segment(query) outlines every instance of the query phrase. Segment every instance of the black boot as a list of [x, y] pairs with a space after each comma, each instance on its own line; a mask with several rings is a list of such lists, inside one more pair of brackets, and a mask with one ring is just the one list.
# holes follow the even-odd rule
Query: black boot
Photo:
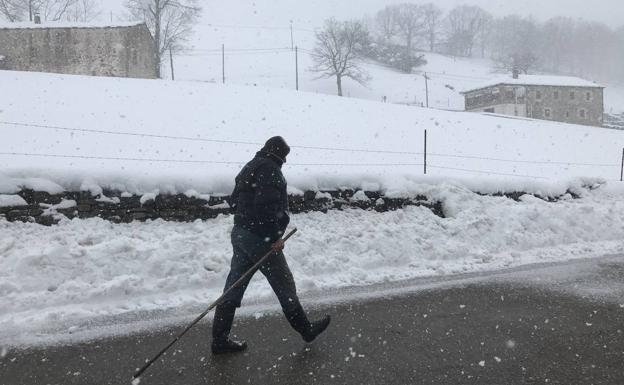
[[219, 305], [215, 310], [212, 334], [213, 334], [212, 349], [212, 354], [219, 354], [232, 353], [244, 351], [247, 347], [246, 342], [242, 341], [240, 342], [231, 340], [229, 337], [230, 332], [236, 310], [235, 306]]
[[316, 337], [326, 330], [330, 323], [331, 319], [330, 315], [326, 315], [326, 316], [319, 320], [310, 323], [310, 327], [307, 334], [303, 336], [304, 340], [309, 343], [313, 341]]
[[299, 304], [289, 309], [284, 311], [286, 317], [293, 328], [296, 331], [301, 335], [305, 342], [311, 342], [327, 328], [331, 320], [330, 316], [326, 315], [323, 319], [310, 323], [301, 305]]

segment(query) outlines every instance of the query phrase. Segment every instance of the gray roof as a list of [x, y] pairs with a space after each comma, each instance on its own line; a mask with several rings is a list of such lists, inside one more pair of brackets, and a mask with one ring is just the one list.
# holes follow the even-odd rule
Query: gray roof
[[466, 93], [500, 85], [548, 86], [563, 87], [577, 87], [600, 88], [605, 88], [605, 87], [593, 82], [578, 77], [543, 75], [521, 75], [516, 79], [509, 75], [495, 77], [479, 85], [474, 86], [470, 89], [462, 91], [462, 93]]

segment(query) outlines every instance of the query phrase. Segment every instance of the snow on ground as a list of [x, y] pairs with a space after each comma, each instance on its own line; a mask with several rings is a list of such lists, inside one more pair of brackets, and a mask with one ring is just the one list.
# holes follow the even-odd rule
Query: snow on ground
[[383, 177], [392, 181], [396, 175], [422, 175], [424, 129], [428, 131], [428, 175], [454, 177], [494, 176], [500, 179], [539, 178], [558, 180], [580, 176], [619, 179], [624, 132], [569, 124], [437, 110], [285, 90], [200, 83], [118, 79], [0, 71], [0, 84], [14, 92], [0, 94], [0, 167], [5, 175], [37, 181], [44, 179], [67, 187], [88, 189], [102, 179], [114, 183], [114, 177], [134, 181], [155, 181], [162, 192], [177, 188], [173, 180], [184, 181], [187, 189], [197, 186], [204, 188], [200, 193], [230, 193], [232, 176], [271, 135], [283, 135], [294, 148], [284, 172], [294, 188], [303, 189], [326, 181], [332, 184], [325, 188], [337, 187], [352, 180], [378, 182]]
[[[624, 232], [624, 190], [615, 186], [603, 186], [595, 190], [584, 190], [582, 199], [565, 199], [557, 203], [548, 203], [527, 195], [519, 203], [509, 199], [481, 196], [455, 184], [420, 185], [421, 192], [443, 201], [446, 219], [439, 218], [426, 208], [412, 207], [385, 213], [352, 210], [293, 215], [293, 223], [301, 232], [287, 244], [287, 254], [301, 291], [371, 284], [425, 276], [484, 271], [536, 262], [549, 262], [624, 252], [621, 236]], [[228, 240], [233, 218], [222, 216], [215, 220], [186, 223], [169, 223], [162, 221], [116, 225], [99, 219], [65, 221], [54, 227], [0, 221], [0, 325], [0, 336], [7, 343], [19, 343], [20, 338], [31, 338], [36, 331], [55, 327], [71, 332], [76, 331], [76, 325], [92, 318], [148, 310], [157, 310], [209, 303], [219, 295], [228, 271], [231, 248]], [[267, 283], [259, 275], [248, 288], [248, 300], [271, 299], [272, 293]]]

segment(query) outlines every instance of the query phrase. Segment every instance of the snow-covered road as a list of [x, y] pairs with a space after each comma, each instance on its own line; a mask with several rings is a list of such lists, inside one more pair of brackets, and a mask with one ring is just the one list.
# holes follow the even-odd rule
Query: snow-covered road
[[[548, 262], [620, 253], [624, 253], [624, 203], [621, 192], [607, 186], [592, 191], [586, 190], [581, 199], [565, 199], [554, 204], [526, 195], [518, 202], [502, 197], [480, 196], [460, 186], [431, 185], [428, 195], [443, 202], [446, 218], [440, 218], [426, 208], [412, 207], [385, 213], [352, 210], [293, 215], [293, 224], [302, 231], [287, 245], [287, 254], [301, 292], [387, 282], [419, 277], [485, 271], [538, 262]], [[54, 227], [0, 221], [0, 329], [15, 334], [28, 330], [34, 332], [48, 328], [71, 328], [90, 319], [133, 312], [161, 310], [209, 303], [219, 294], [228, 271], [231, 248], [229, 241], [232, 218], [225, 216], [210, 221], [187, 223], [170, 223], [162, 221], [116, 225], [97, 219], [65, 221]], [[261, 300], [273, 296], [268, 285], [259, 274], [248, 288], [248, 300]]]

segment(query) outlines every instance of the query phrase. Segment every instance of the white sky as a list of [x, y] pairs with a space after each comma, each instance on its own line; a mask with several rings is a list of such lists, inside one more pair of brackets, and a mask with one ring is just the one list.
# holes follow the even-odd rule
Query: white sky
[[[291, 18], [300, 26], [311, 27], [320, 26], [324, 19], [333, 16], [339, 18], [360, 17], [366, 14], [372, 14], [386, 5], [404, 2], [409, 0], [251, 0], [199, 0], [204, 8], [204, 22], [236, 24], [249, 23], [279, 25], [287, 24]], [[457, 5], [466, 4], [479, 5], [496, 16], [501, 16], [514, 13], [534, 16], [541, 21], [554, 16], [564, 16], [604, 22], [612, 27], [624, 26], [624, 1], [619, 0], [456, 0], [430, 0], [447, 11]], [[106, 17], [109, 17], [111, 10], [119, 18], [123, 12], [123, 0], [108, 0], [103, 2]], [[416, 2], [429, 2], [425, 0]]]

